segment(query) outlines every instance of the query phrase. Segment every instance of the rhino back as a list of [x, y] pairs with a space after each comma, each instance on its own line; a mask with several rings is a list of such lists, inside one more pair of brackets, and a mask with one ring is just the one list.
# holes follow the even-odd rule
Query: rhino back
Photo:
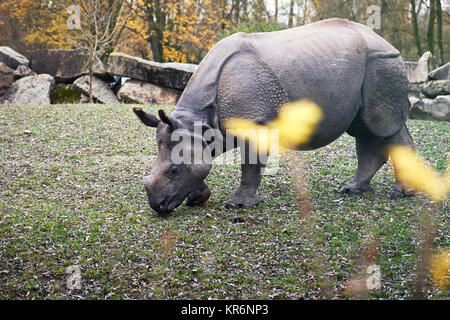
[[[331, 142], [348, 129], [362, 105], [361, 91], [368, 59], [397, 56], [399, 52], [367, 27], [340, 19], [330, 19], [308, 25], [281, 31], [246, 35], [241, 33], [229, 37], [216, 44], [206, 56], [189, 82], [178, 103], [177, 108], [173, 115], [182, 117], [186, 112], [216, 127], [221, 127], [219, 123], [231, 117], [240, 117], [258, 121], [267, 121], [276, 116], [279, 106], [288, 101], [294, 101], [307, 98], [317, 103], [324, 110], [324, 118], [311, 144], [311, 148], [316, 148]], [[263, 74], [265, 81], [260, 81]]]
[[[247, 36], [248, 46], [254, 50], [254, 60], [251, 64], [248, 55], [239, 54], [232, 56], [224, 67], [219, 80], [218, 95], [221, 99], [218, 108], [220, 123], [231, 117], [240, 117], [258, 121], [270, 121], [284, 102], [308, 99], [318, 104], [324, 112], [324, 118], [315, 135], [306, 149], [313, 149], [330, 143], [345, 132], [355, 117], [361, 105], [361, 87], [363, 82], [367, 52], [367, 48], [363, 37], [345, 23], [336, 20], [332, 25], [328, 23], [320, 23], [276, 32], [251, 34]], [[266, 79], [271, 74], [276, 81]], [[257, 86], [264, 86], [263, 90]], [[287, 101], [282, 101], [285, 96]]]

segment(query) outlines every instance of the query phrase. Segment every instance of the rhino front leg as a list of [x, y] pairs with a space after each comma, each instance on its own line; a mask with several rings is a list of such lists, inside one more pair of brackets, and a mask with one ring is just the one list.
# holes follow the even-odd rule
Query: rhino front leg
[[257, 193], [257, 189], [261, 181], [261, 172], [264, 165], [257, 163], [259, 164], [241, 164], [242, 175], [241, 180], [241, 184], [239, 188], [232, 197], [225, 201], [224, 204], [226, 208], [236, 208], [253, 207], [259, 205], [259, 200], [256, 194]]
[[224, 202], [225, 208], [238, 208], [253, 207], [259, 205], [259, 200], [256, 194], [262, 178], [262, 171], [268, 158], [268, 154], [265, 154], [265, 157], [261, 154], [256, 153], [254, 149], [250, 147], [248, 141], [240, 147], [241, 155], [241, 170], [242, 174], [240, 187], [234, 194], [234, 195]]
[[341, 188], [340, 193], [359, 194], [374, 191], [370, 185], [370, 181], [375, 174], [387, 160], [388, 156], [385, 142], [380, 138], [369, 135], [356, 136], [356, 148], [358, 163], [357, 171], [353, 182], [352, 183]]

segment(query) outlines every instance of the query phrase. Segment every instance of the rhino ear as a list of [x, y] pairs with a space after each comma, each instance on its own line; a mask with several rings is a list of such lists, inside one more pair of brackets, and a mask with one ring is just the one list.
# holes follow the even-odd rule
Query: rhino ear
[[175, 119], [172, 118], [166, 114], [164, 110], [160, 109], [158, 112], [159, 117], [162, 122], [167, 124], [170, 128], [171, 130], [175, 130], [176, 129], [181, 126], [180, 125], [179, 122]]
[[144, 111], [140, 108], [135, 107], [134, 106], [133, 111], [137, 116], [145, 125], [156, 128], [160, 122], [160, 121], [157, 117], [152, 114], [148, 113]]

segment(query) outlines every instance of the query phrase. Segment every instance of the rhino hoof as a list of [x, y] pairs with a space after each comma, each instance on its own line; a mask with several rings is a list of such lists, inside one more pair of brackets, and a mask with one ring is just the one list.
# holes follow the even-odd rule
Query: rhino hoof
[[255, 207], [259, 204], [259, 199], [255, 196], [251, 197], [241, 198], [232, 197], [231, 199], [225, 201], [224, 204], [225, 208], [230, 209], [242, 208]]
[[373, 188], [368, 184], [360, 184], [352, 183], [348, 185], [341, 188], [339, 192], [342, 194], [346, 194], [357, 195], [368, 192], [373, 192]]
[[389, 197], [391, 199], [396, 199], [400, 198], [411, 197], [415, 195], [414, 191], [409, 189], [402, 189], [396, 186], [396, 187], [392, 188], [394, 189], [390, 192]]

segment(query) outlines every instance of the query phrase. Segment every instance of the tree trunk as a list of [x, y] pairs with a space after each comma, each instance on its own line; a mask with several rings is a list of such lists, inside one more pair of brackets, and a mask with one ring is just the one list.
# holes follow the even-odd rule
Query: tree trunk
[[163, 33], [155, 30], [155, 34], [150, 37], [150, 43], [152, 55], [152, 59], [157, 62], [163, 62], [163, 48], [162, 43], [163, 37]]
[[166, 18], [165, 14], [164, 9], [161, 5], [161, 0], [152, 1], [154, 5], [146, 7], [146, 17], [149, 24], [148, 34], [151, 34], [147, 39], [151, 47], [152, 55], [153, 60], [157, 62], [163, 62], [163, 33], [165, 28], [166, 22]]
[[428, 49], [434, 56], [434, 32], [435, 12], [435, 0], [430, 0], [429, 17], [428, 30], [427, 35], [428, 45]]
[[240, 20], [240, 8], [241, 0], [237, 0], [236, 7], [234, 13], [234, 22], [237, 26], [239, 24]]
[[248, 22], [248, 0], [242, 0], [242, 15], [240, 19], [240, 22]]
[[278, 23], [278, 0], [275, 0], [275, 10], [274, 19], [275, 23]]
[[418, 57], [422, 56], [423, 52], [422, 51], [420, 39], [419, 29], [418, 25], [416, 8], [415, 1], [417, 0], [410, 0], [411, 4], [411, 11], [413, 27], [415, 42], [418, 52]]
[[89, 65], [89, 100], [92, 105], [93, 102], [92, 86], [93, 80], [93, 65], [92, 61]]
[[295, 4], [294, 0], [290, 0], [290, 6], [288, 22], [288, 27], [291, 28], [293, 27], [294, 9], [294, 4]]
[[442, 26], [443, 28], [442, 21], [442, 9], [441, 0], [436, 0], [437, 21], [438, 33], [438, 45], [439, 49], [440, 57], [439, 65], [442, 65], [445, 61], [443, 43], [443, 35]]

